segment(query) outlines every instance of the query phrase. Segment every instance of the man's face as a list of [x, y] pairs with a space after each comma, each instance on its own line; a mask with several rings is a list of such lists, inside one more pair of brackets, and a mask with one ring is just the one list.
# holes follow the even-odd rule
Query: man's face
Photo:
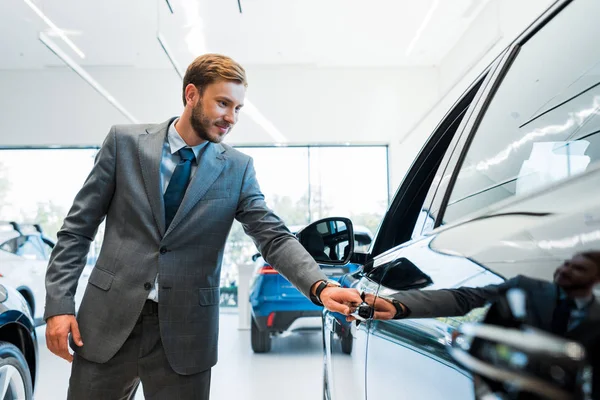
[[593, 261], [581, 255], [577, 254], [569, 260], [565, 260], [561, 266], [557, 268], [554, 274], [554, 280], [556, 284], [565, 290], [591, 289], [594, 285], [600, 281], [600, 274], [599, 267]]
[[237, 82], [227, 81], [218, 81], [208, 85], [193, 107], [190, 119], [190, 123], [196, 133], [201, 139], [215, 143], [220, 143], [237, 122], [240, 110], [243, 105], [246, 90], [243, 84]]

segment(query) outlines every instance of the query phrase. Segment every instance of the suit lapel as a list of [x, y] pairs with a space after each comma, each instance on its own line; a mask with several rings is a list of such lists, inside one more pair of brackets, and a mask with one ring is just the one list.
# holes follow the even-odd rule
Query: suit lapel
[[588, 313], [588, 319], [591, 321], [596, 321], [594, 322], [600, 321], [600, 300], [596, 297], [595, 296], [594, 300], [590, 306]]
[[534, 309], [537, 310], [540, 324], [542, 329], [549, 331], [551, 330], [553, 315], [556, 305], [558, 287], [554, 284], [543, 283], [540, 288], [540, 291], [535, 295], [535, 299], [533, 299]]
[[161, 236], [165, 233], [164, 205], [160, 177], [160, 168], [162, 156], [162, 151], [167, 131], [173, 119], [146, 130], [147, 134], [140, 135], [138, 141], [138, 154], [143, 178], [146, 191], [154, 219]]
[[222, 153], [226, 151], [220, 144], [208, 143], [204, 153], [201, 155], [197, 169], [190, 183], [180, 206], [174, 218], [166, 232], [165, 236], [169, 234], [180, 223], [196, 204], [205, 194], [211, 186], [216, 180], [224, 169], [226, 158]]
[[567, 333], [568, 337], [580, 340], [587, 335], [587, 337], [597, 337], [598, 333], [598, 328], [600, 321], [600, 302], [596, 297], [588, 309], [587, 315], [581, 322], [581, 323]]

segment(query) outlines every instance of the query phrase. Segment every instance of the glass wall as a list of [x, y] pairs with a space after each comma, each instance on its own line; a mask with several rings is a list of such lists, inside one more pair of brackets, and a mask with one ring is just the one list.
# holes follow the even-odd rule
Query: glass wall
[[[329, 216], [350, 217], [354, 223], [374, 233], [387, 207], [388, 201], [388, 167], [386, 146], [345, 146], [315, 147], [299, 146], [295, 147], [240, 147], [239, 150], [253, 157], [258, 179], [268, 204], [285, 222], [294, 231], [312, 221]], [[78, 149], [10, 149], [0, 150], [0, 220], [36, 223], [40, 224], [46, 236], [55, 241], [57, 232], [77, 193], [92, 167], [97, 149], [92, 148]], [[222, 268], [223, 306], [237, 306], [237, 286], [239, 266], [252, 263], [252, 257], [257, 251], [250, 238], [244, 234], [240, 224], [235, 222], [228, 239]], [[100, 247], [103, 233], [102, 226], [90, 253], [90, 263], [93, 264]]]
[[76, 194], [81, 187], [92, 167], [97, 149], [91, 148], [79, 149], [32, 149], [0, 150], [0, 220], [39, 223], [42, 227], [46, 236], [56, 241], [56, 233], [62, 224], [62, 220], [68, 211]]

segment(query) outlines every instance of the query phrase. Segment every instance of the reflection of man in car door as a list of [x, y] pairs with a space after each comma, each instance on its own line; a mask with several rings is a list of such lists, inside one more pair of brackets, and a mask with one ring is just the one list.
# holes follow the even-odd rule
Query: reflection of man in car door
[[[412, 290], [398, 292], [390, 299], [376, 298], [374, 319], [426, 318], [439, 317], [460, 316], [497, 298], [511, 288], [520, 288], [526, 292], [529, 306], [528, 324], [566, 338], [580, 342], [585, 347], [594, 371], [594, 393], [596, 397], [600, 396], [600, 303], [593, 293], [594, 286], [600, 282], [600, 252], [595, 251], [577, 254], [554, 270], [554, 283], [522, 276], [518, 276], [498, 285], [491, 285], [479, 288], [462, 287], [455, 289], [433, 290], [428, 291]], [[373, 295], [366, 295], [365, 300], [372, 305], [375, 299]]]

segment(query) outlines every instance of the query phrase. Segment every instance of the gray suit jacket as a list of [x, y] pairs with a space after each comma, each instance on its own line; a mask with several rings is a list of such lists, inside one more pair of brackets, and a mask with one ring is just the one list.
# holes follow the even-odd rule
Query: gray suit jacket
[[217, 351], [220, 271], [225, 242], [234, 218], [241, 222], [246, 233], [250, 235], [266, 260], [308, 297], [311, 284], [326, 278], [316, 263], [274, 213], [267, 207], [255, 176], [252, 159], [227, 145], [209, 143], [201, 159], [180, 207], [169, 228], [165, 228], [164, 208], [159, 169], [163, 145], [171, 120], [158, 125], [125, 125], [112, 127], [97, 156], [94, 167], [77, 196], [58, 234], [58, 241], [52, 253], [46, 276], [47, 292], [45, 318], [61, 314], [75, 314], [74, 297], [78, 280], [86, 261], [86, 256], [99, 224], [106, 218], [105, 236], [97, 263], [90, 276], [77, 316], [84, 346], [78, 348], [70, 344], [79, 355], [91, 361], [101, 363], [108, 361], [121, 347], [133, 328], [149, 293], [148, 287], [159, 272], [159, 315], [161, 336], [166, 355], [173, 369], [179, 374], [192, 374], [211, 368], [217, 361]]

